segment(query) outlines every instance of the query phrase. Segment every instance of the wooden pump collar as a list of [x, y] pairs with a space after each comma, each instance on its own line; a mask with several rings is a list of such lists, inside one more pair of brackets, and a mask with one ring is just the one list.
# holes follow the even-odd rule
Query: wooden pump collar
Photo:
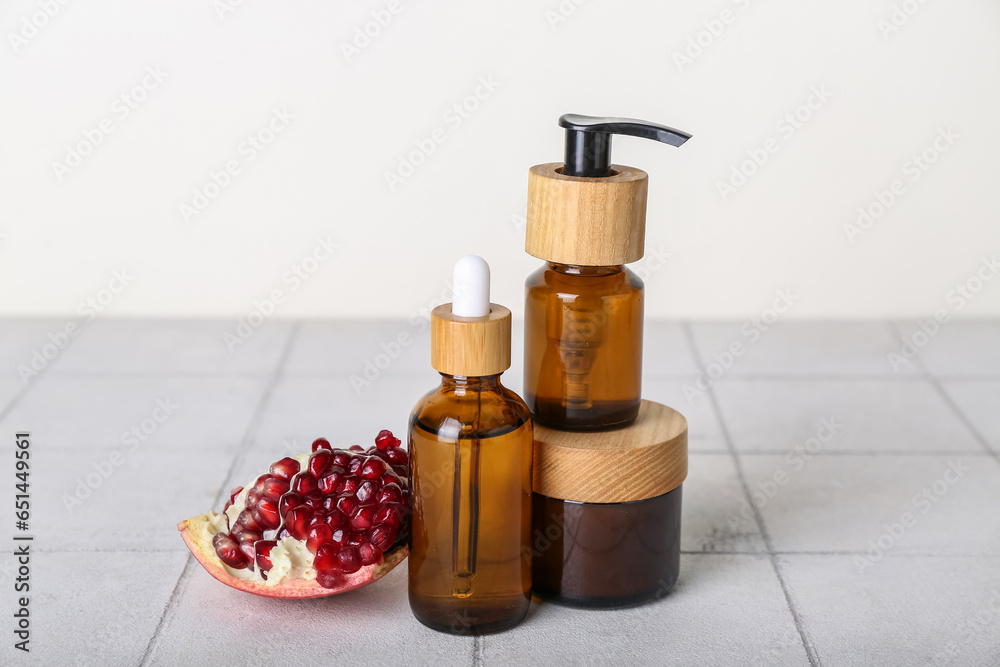
[[562, 172], [563, 163], [547, 163], [532, 167], [529, 171], [525, 251], [529, 254], [549, 262], [587, 266], [612, 266], [635, 262], [643, 257], [648, 181], [648, 174], [641, 169], [611, 164], [613, 176], [594, 178], [565, 176]]

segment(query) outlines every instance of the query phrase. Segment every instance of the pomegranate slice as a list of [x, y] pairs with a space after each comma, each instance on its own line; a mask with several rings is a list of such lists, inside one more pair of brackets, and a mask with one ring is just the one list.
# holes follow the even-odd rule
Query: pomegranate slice
[[271, 465], [268, 472], [233, 490], [222, 514], [208, 512], [177, 524], [181, 535], [193, 555], [214, 578], [234, 588], [267, 597], [286, 598], [310, 598], [327, 596], [359, 588], [379, 579], [406, 558], [409, 521], [408, 456], [391, 432], [382, 430], [367, 451], [356, 445], [348, 449], [333, 449], [328, 440], [319, 437], [313, 444], [311, 454], [283, 458]]

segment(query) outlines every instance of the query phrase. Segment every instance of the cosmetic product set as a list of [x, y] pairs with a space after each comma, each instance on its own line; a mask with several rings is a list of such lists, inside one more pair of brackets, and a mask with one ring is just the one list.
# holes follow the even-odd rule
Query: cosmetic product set
[[687, 473], [687, 422], [677, 410], [641, 397], [644, 284], [626, 265], [643, 257], [648, 177], [643, 170], [610, 163], [613, 135], [636, 136], [680, 147], [691, 135], [662, 125], [630, 119], [564, 115], [558, 120], [566, 135], [565, 161], [530, 168], [525, 250], [546, 263], [525, 280], [523, 399], [500, 381], [511, 362], [511, 310], [490, 300], [490, 268], [482, 257], [467, 255], [454, 265], [454, 299], [431, 312], [431, 367], [440, 374], [440, 384], [420, 399], [410, 414], [406, 444], [384, 429], [369, 447], [339, 447], [322, 437], [312, 442], [311, 451], [275, 460], [266, 472], [231, 490], [222, 513], [204, 513], [177, 524], [186, 545], [209, 574], [232, 588], [267, 597], [297, 599], [331, 596], [372, 584], [408, 558], [408, 601], [416, 619], [435, 630], [461, 635], [500, 632], [525, 620], [533, 594], [556, 603], [587, 608], [615, 608], [643, 603], [667, 594], [678, 578], [682, 485]]
[[687, 474], [687, 424], [681, 413], [641, 397], [644, 285], [625, 265], [643, 257], [648, 176], [642, 169], [610, 164], [612, 135], [631, 135], [680, 146], [691, 136], [663, 125], [628, 119], [564, 115], [558, 123], [566, 130], [565, 161], [530, 168], [525, 251], [546, 263], [525, 281], [524, 401], [500, 383], [500, 374], [510, 366], [510, 310], [489, 302], [489, 267], [475, 255], [462, 258], [454, 268], [455, 301], [432, 312], [432, 365], [442, 376], [441, 386], [423, 398], [412, 411], [409, 431], [412, 499], [409, 594], [412, 612], [425, 625], [451, 633], [497, 632], [518, 623], [526, 616], [531, 592], [557, 603], [597, 609], [629, 606], [664, 596], [676, 581], [679, 569], [681, 486]]

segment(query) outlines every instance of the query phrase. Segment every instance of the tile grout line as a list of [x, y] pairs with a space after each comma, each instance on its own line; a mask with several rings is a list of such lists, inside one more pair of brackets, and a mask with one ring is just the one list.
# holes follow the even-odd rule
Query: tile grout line
[[0, 413], [0, 421], [5, 420], [13, 410], [30, 391], [37, 382], [37, 378], [28, 384], [22, 384], [22, 386], [17, 392], [8, 402], [7, 404]]
[[[953, 413], [971, 434], [984, 450], [986, 454], [1000, 464], [1000, 454], [991, 447], [988, 440], [978, 429], [946, 390], [939, 378], [933, 375], [922, 361], [918, 354], [914, 359], [920, 371], [922, 378], [926, 380], [947, 405]], [[902, 336], [902, 332], [895, 323], [891, 322], [887, 324], [896, 337]]]
[[[300, 320], [295, 322], [290, 331], [283, 350], [248, 424], [240, 445], [235, 454], [218, 493], [212, 504], [213, 508], [226, 495], [231, 479], [248, 448], [249, 443], [257, 429], [276, 386], [282, 377], [284, 368], [288, 360], [302, 324]], [[172, 591], [159, 620], [139, 662], [140, 666], [149, 664], [157, 646], [162, 632], [176, 607], [189, 577], [189, 573], [193, 571], [194, 558], [189, 553], [184, 567]]]
[[[779, 558], [774, 549], [771, 538], [759, 509], [751, 500], [751, 495], [741, 462], [714, 392], [714, 387], [710, 387], [707, 393], [724, 440], [731, 456], [745, 496], [746, 501], [750, 504], [770, 561], [784, 596], [808, 661], [811, 667], [821, 667], [821, 663], [817, 652], [806, 632], [801, 620], [801, 616], [791, 593], [790, 587], [783, 573]], [[706, 372], [690, 322], [684, 321], [682, 327], [691, 352], [702, 373]]]

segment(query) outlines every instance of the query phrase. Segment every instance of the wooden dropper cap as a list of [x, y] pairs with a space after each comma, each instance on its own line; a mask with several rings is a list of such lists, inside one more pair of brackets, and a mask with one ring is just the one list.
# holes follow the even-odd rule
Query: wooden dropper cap
[[454, 296], [453, 303], [443, 304], [431, 312], [431, 364], [438, 372], [454, 376], [480, 377], [502, 373], [510, 367], [511, 313], [506, 307], [489, 302], [490, 286], [489, 266], [480, 256], [468, 255], [456, 261], [453, 280]]
[[511, 326], [511, 312], [505, 306], [489, 303], [490, 312], [486, 316], [473, 318], [456, 316], [452, 312], [452, 303], [437, 306], [431, 313], [431, 366], [439, 372], [455, 376], [480, 377], [502, 373], [510, 367]]
[[536, 165], [529, 170], [527, 217], [525, 251], [545, 261], [586, 266], [610, 266], [630, 263], [643, 258], [648, 177], [641, 169], [611, 164], [611, 138], [615, 135], [637, 136], [679, 147], [691, 137], [688, 133], [663, 125], [635, 119], [612, 117], [593, 117], [566, 113], [559, 120], [559, 125], [566, 130], [564, 162]]

